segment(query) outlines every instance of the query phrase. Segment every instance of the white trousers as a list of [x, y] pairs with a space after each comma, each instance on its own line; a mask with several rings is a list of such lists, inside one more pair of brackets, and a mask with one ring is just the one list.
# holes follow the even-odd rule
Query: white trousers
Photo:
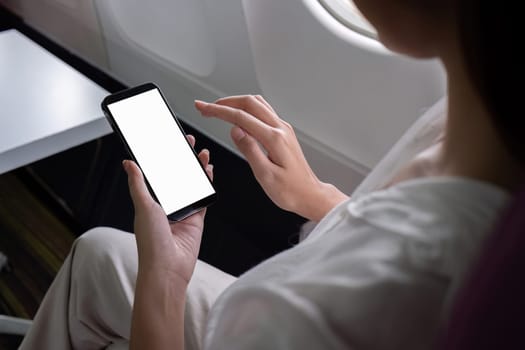
[[[33, 325], [24, 339], [20, 349], [99, 349], [103, 348], [116, 349], [127, 349], [130, 335], [131, 318], [138, 264], [136, 243], [134, 235], [111, 228], [97, 228], [87, 232], [75, 241], [71, 251], [47, 293], [35, 317]], [[188, 287], [185, 317], [185, 349], [201, 349], [208, 311], [218, 296], [233, 282], [236, 278], [198, 260], [192, 279]]]

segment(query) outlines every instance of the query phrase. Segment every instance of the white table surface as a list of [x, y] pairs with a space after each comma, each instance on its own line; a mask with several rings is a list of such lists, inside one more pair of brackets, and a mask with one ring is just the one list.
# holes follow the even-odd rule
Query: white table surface
[[0, 174], [108, 134], [112, 131], [100, 108], [100, 103], [108, 92], [16, 30], [0, 31]]

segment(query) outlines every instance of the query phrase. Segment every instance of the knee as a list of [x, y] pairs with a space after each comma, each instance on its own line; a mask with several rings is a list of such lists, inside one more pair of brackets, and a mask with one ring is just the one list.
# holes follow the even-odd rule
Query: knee
[[73, 261], [74, 269], [79, 273], [96, 273], [105, 271], [109, 272], [117, 265], [125, 264], [128, 260], [132, 262], [137, 258], [136, 245], [134, 235], [126, 232], [111, 228], [105, 227], [97, 227], [86, 232], [75, 241], [73, 251]]
[[137, 250], [134, 235], [129, 233], [110, 228], [101, 227], [87, 231], [75, 241], [70, 257], [70, 273], [69, 296], [72, 307], [72, 316], [75, 322], [89, 320], [93, 313], [103, 310], [119, 315], [131, 309], [138, 266]]
[[114, 236], [121, 232], [112, 228], [104, 227], [96, 227], [87, 231], [77, 238], [75, 242], [75, 246], [76, 250], [86, 252], [94, 252], [104, 250], [106, 243], [110, 242]]
[[98, 257], [110, 254], [110, 255], [118, 253], [119, 249], [127, 245], [125, 241], [134, 239], [134, 236], [126, 232], [107, 227], [97, 227], [87, 231], [78, 238], [75, 242], [75, 249], [77, 254], [79, 253], [88, 255], [92, 257]]

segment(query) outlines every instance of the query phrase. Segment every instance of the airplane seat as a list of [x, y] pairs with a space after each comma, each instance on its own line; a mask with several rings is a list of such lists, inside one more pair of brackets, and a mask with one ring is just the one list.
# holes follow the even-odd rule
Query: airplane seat
[[462, 288], [458, 293], [452, 308], [449, 320], [441, 339], [439, 348], [449, 350], [464, 349], [525, 349], [525, 338], [523, 334], [525, 327], [524, 317], [525, 313], [525, 215], [525, 185], [504, 214], [493, 233], [487, 240], [477, 261], [474, 265]]

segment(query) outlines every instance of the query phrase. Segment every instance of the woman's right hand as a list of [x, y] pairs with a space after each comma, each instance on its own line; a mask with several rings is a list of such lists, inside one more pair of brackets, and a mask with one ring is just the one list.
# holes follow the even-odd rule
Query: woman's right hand
[[246, 158], [256, 178], [272, 201], [283, 209], [294, 212], [310, 220], [318, 221], [324, 217], [334, 206], [349, 198], [332, 185], [321, 182], [313, 172], [307, 162], [291, 125], [280, 118], [269, 104], [260, 96], [244, 95], [246, 96], [234, 96], [220, 99], [213, 103], [208, 103], [200, 101], [195, 101], [196, 108], [205, 116], [218, 118], [235, 125], [231, 131], [231, 136], [237, 147]]

